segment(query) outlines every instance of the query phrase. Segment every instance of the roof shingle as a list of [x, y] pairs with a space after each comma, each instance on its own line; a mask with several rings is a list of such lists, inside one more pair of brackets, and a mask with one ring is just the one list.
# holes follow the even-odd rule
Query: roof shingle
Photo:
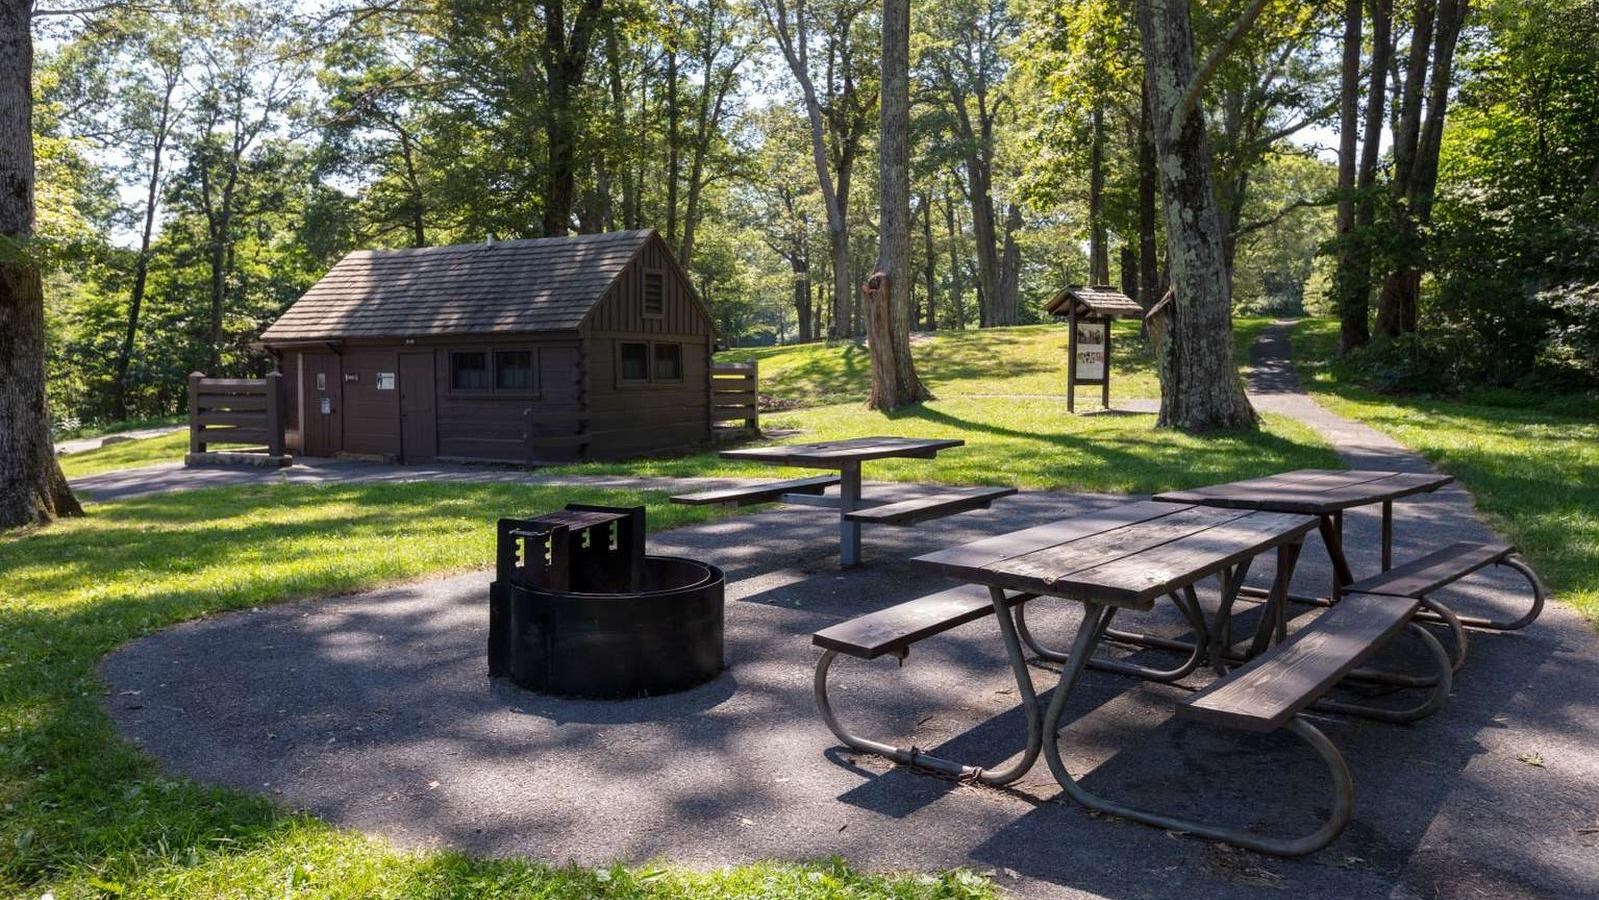
[[447, 334], [520, 333], [575, 329], [653, 234], [649, 229], [608, 233], [386, 251], [355, 251], [345, 257], [288, 309], [261, 336], [265, 343], [352, 338], [413, 337]]
[[1060, 290], [1046, 305], [1047, 312], [1063, 317], [1069, 314], [1071, 302], [1076, 302], [1079, 315], [1141, 318], [1144, 314], [1143, 308], [1131, 298], [1110, 286], [1085, 286], [1071, 285]]

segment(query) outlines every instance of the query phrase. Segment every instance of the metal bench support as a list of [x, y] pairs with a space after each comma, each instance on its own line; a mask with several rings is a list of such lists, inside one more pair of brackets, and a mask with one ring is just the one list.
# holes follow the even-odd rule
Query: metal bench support
[[1060, 681], [1043, 719], [1044, 755], [1049, 768], [1068, 795], [1086, 807], [1162, 828], [1185, 832], [1276, 856], [1303, 856], [1325, 847], [1346, 827], [1353, 814], [1353, 786], [1348, 767], [1338, 750], [1319, 729], [1297, 715], [1282, 727], [1309, 745], [1326, 764], [1332, 780], [1332, 810], [1328, 818], [1315, 832], [1296, 838], [1268, 838], [1254, 833], [1145, 810], [1100, 797], [1084, 788], [1068, 771], [1060, 754], [1058, 731], [1066, 700], [1091, 656], [1110, 618], [1105, 607], [1089, 602], [1070, 651], [1070, 662], [1063, 668]]
[[841, 743], [859, 752], [876, 754], [903, 764], [996, 786], [1008, 784], [1022, 777], [1035, 763], [1041, 749], [1040, 708], [1026, 663], [1022, 655], [1016, 626], [1011, 617], [1011, 607], [1001, 589], [990, 587], [990, 593], [1022, 703], [1022, 709], [1027, 721], [1027, 734], [1025, 748], [1021, 756], [1009, 766], [992, 770], [951, 760], [928, 753], [915, 746], [901, 747], [853, 734], [840, 723], [832, 707], [826, 680], [837, 651], [830, 649], [824, 651], [818, 663], [814, 681], [815, 700], [825, 724]]

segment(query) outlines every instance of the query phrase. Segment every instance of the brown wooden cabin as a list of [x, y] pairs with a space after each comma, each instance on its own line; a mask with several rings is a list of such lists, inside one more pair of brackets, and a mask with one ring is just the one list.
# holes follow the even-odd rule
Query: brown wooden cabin
[[714, 343], [714, 324], [667, 246], [653, 230], [598, 234], [387, 251], [357, 251], [346, 256], [262, 334], [261, 344], [278, 359], [285, 380], [289, 449], [307, 456], [345, 455], [411, 462], [438, 460], [530, 463], [631, 455], [693, 446], [710, 439], [710, 358]]

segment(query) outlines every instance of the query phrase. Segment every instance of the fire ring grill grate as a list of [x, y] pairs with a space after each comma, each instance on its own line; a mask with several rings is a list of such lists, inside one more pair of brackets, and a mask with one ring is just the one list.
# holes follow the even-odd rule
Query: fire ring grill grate
[[559, 695], [619, 699], [682, 691], [715, 678], [723, 669], [723, 608], [725, 577], [720, 568], [697, 560], [644, 554], [644, 510], [570, 504], [564, 511], [530, 519], [501, 519], [498, 524], [495, 580], [490, 590], [489, 673], [535, 691]]

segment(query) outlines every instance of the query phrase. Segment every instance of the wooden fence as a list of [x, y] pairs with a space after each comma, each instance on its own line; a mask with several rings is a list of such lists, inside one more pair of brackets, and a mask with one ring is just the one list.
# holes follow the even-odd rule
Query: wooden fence
[[246, 444], [265, 447], [266, 456], [275, 460], [285, 457], [285, 440], [281, 372], [274, 371], [262, 379], [240, 379], [208, 378], [197, 372], [190, 375], [188, 381], [191, 456], [207, 454], [208, 443]]
[[758, 371], [756, 361], [740, 363], [714, 363], [711, 369], [711, 416], [713, 424], [729, 421], [740, 421], [749, 429], [758, 430]]

